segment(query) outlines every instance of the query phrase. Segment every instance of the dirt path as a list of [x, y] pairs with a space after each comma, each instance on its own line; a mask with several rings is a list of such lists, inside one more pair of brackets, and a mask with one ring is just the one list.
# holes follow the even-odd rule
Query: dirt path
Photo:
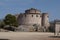
[[50, 37], [54, 35], [53, 33], [48, 33], [36, 32], [0, 32], [0, 39], [5, 39], [9, 40], [7, 39], [12, 40], [60, 40], [60, 38], [56, 38]]

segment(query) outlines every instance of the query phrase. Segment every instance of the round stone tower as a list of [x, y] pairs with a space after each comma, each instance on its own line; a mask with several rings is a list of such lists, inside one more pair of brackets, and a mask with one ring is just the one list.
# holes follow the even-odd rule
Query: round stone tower
[[48, 13], [42, 13], [42, 26], [43, 26], [47, 28], [49, 27], [49, 18]]
[[[48, 28], [49, 27], [49, 16], [48, 16], [48, 13], [43, 13], [41, 14], [41, 11], [40, 11], [34, 8], [30, 8], [30, 9], [25, 10], [25, 13], [21, 13], [19, 14], [17, 19], [21, 29], [22, 28], [22, 30], [27, 31], [28, 30], [28, 31], [32, 29], [36, 30], [36, 28], [38, 29], [38, 31], [40, 31], [40, 29], [42, 27], [42, 29], [45, 27], [45, 28]], [[36, 28], [33, 28], [34, 24]], [[45, 26], [43, 27], [43, 26]], [[37, 26], [37, 27], [36, 26]], [[44, 30], [45, 30], [45, 29]]]
[[24, 11], [26, 12], [21, 14], [20, 14], [18, 18], [18, 23], [21, 25], [30, 25], [39, 24], [41, 27], [41, 11], [40, 11], [36, 9], [32, 8]]

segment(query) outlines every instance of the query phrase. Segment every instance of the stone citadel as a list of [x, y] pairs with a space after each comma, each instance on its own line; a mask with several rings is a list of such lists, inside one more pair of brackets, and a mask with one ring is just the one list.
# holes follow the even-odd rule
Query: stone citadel
[[[18, 27], [20, 31], [42, 31], [41, 30], [42, 27], [43, 31], [46, 31], [48, 29], [49, 25], [49, 17], [48, 13], [42, 13], [41, 11], [34, 8], [30, 8], [30, 9], [25, 10], [25, 13], [21, 13], [18, 15], [16, 15], [19, 26], [20, 27]], [[36, 29], [37, 27], [37, 30]]]

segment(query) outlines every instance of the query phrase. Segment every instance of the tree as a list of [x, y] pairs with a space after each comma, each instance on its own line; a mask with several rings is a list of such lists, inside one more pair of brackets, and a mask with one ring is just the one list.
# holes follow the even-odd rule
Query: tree
[[17, 27], [18, 25], [17, 21], [15, 16], [10, 14], [7, 14], [5, 17], [4, 21], [6, 25], [14, 26]]
[[2, 22], [0, 19], [0, 28], [3, 28], [5, 24], [3, 20]]

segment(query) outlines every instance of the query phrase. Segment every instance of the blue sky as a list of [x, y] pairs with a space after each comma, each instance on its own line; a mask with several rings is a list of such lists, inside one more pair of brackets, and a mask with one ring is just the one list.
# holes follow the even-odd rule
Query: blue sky
[[44, 12], [49, 13], [49, 19], [52, 20], [56, 19], [60, 19], [60, 0], [0, 0], [0, 19], [3, 19], [5, 15], [9, 13], [14, 14], [16, 14], [22, 12], [22, 13], [27, 9], [31, 8], [35, 8], [41, 10], [41, 12]]

